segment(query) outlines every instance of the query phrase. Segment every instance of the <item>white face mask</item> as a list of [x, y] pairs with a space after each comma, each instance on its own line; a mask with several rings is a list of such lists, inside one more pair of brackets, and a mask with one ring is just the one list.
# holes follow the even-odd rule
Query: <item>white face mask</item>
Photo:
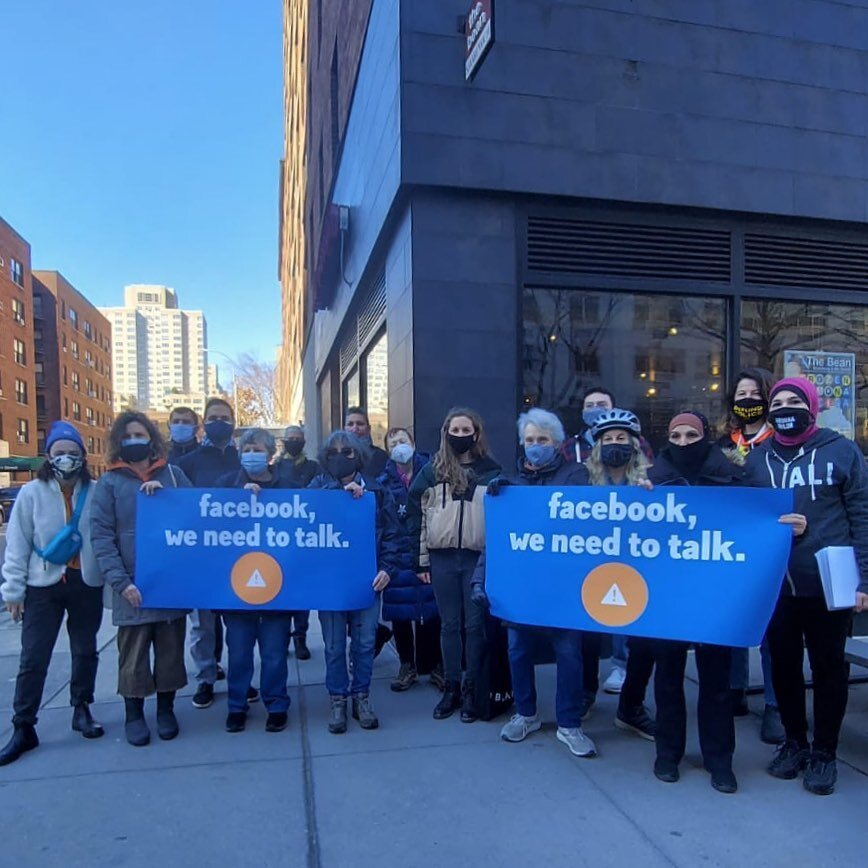
[[408, 464], [412, 459], [415, 452], [414, 447], [408, 443], [399, 443], [391, 451], [390, 456], [393, 461], [398, 464]]

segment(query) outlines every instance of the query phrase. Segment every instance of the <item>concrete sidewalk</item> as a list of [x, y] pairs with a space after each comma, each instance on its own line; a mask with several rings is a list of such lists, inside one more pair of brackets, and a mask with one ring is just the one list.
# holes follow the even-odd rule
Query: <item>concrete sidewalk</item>
[[[374, 697], [382, 728], [364, 733], [353, 721], [346, 736], [329, 735], [321, 642], [315, 616], [310, 635], [314, 656], [308, 663], [290, 659], [291, 724], [283, 734], [265, 734], [263, 706], [253, 706], [246, 733], [224, 733], [225, 699], [221, 693], [212, 708], [198, 711], [191, 706], [192, 683], [177, 703], [182, 733], [176, 741], [132, 749], [123, 738], [123, 707], [115, 692], [117, 661], [113, 628], [105, 624], [95, 715], [108, 729], [105, 738], [90, 743], [70, 731], [67, 684], [69, 660], [65, 642], [58, 643], [39, 724], [40, 748], [0, 771], [0, 810], [4, 819], [3, 865], [18, 866], [313, 866], [367, 868], [458, 865], [639, 866], [855, 866], [868, 859], [868, 686], [853, 687], [842, 746], [838, 793], [829, 799], [808, 795], [798, 782], [778, 782], [763, 772], [773, 750], [759, 741], [757, 716], [737, 720], [739, 793], [729, 797], [714, 792], [701, 765], [693, 720], [680, 784], [666, 786], [652, 777], [653, 745], [612, 727], [616, 698], [601, 695], [586, 728], [601, 752], [596, 760], [576, 760], [553, 738], [553, 666], [539, 667], [540, 709], [548, 725], [523, 743], [511, 746], [497, 738], [502, 721], [465, 725], [456, 717], [438, 723], [430, 715], [439, 694], [425, 683], [402, 695], [389, 692], [388, 681], [398, 666], [390, 647], [376, 662]], [[0, 737], [5, 743], [18, 660], [19, 627], [0, 614]], [[687, 695], [695, 705], [696, 685], [690, 681]]]

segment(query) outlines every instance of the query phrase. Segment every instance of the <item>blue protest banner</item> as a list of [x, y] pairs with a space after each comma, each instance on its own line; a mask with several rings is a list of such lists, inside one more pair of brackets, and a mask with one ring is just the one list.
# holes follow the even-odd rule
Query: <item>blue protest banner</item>
[[370, 607], [374, 600], [373, 581], [377, 571], [375, 545], [375, 499], [372, 493], [355, 500], [344, 491], [302, 490], [273, 490], [259, 494], [237, 489], [173, 489], [139, 496], [136, 529], [136, 584], [142, 593], [144, 606], [158, 608], [198, 608], [224, 610], [352, 610]]
[[486, 540], [486, 587], [494, 615], [516, 623], [747, 647], [759, 644], [775, 606], [792, 543], [792, 528], [778, 523], [779, 516], [792, 511], [792, 494], [789, 490], [697, 487], [659, 487], [650, 492], [634, 487], [573, 487], [557, 488], [512, 486], [485, 500]]

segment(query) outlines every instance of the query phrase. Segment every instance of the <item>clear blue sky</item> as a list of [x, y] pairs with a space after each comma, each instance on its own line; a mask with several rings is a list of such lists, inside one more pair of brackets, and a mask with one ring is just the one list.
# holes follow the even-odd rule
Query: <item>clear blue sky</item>
[[96, 305], [120, 305], [125, 283], [160, 283], [176, 288], [183, 308], [205, 310], [211, 347], [235, 355], [249, 350], [270, 361], [280, 337], [277, 243], [279, 161], [283, 150], [281, 0], [152, 0], [146, 3], [110, 0], [2, 0], [0, 64], [0, 214], [31, 243], [33, 268], [59, 270]]

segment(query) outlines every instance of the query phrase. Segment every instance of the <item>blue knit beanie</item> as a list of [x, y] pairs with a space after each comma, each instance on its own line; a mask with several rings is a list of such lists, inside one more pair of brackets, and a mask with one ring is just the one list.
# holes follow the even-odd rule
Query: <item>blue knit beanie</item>
[[46, 454], [50, 453], [51, 448], [54, 443], [61, 440], [68, 440], [77, 444], [81, 449], [83, 454], [86, 454], [86, 449], [84, 443], [80, 434], [74, 426], [68, 422], [61, 420], [53, 423], [46, 438], [45, 445], [45, 450]]

